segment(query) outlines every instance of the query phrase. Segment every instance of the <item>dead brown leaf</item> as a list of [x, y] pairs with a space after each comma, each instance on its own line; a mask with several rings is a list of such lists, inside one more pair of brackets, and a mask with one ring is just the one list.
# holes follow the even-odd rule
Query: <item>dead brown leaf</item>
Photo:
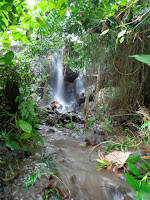
[[117, 165], [119, 169], [120, 168], [122, 167], [129, 156], [130, 154], [131, 156], [132, 152], [125, 152], [114, 150], [116, 151], [111, 152], [104, 157], [105, 159], [106, 160], [111, 163], [116, 165], [116, 167]]
[[51, 110], [55, 112], [55, 111], [59, 106], [60, 108], [60, 106], [59, 102], [55, 101], [50, 104]]
[[121, 177], [121, 175], [118, 171], [118, 168], [116, 167], [114, 167], [114, 170], [113, 170], [116, 176], [119, 178]]
[[52, 55], [50, 53], [49, 56], [48, 54], [46, 58], [50, 60], [52, 60]]
[[105, 156], [103, 154], [99, 149], [98, 153], [98, 157], [99, 155], [100, 160], [104, 160], [108, 162], [107, 170], [110, 172], [114, 172], [116, 176], [120, 178], [121, 176], [121, 175], [118, 171], [119, 168], [123, 167], [124, 164], [127, 159], [132, 152], [126, 152], [118, 151], [116, 150], [109, 153]]

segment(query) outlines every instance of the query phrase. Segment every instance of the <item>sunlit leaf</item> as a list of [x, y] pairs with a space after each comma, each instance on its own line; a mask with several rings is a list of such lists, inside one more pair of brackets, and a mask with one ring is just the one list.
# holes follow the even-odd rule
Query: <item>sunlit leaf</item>
[[68, 5], [66, 8], [60, 11], [60, 17], [61, 17], [65, 14], [68, 9]]
[[133, 57], [137, 60], [146, 64], [150, 66], [150, 55], [146, 54], [142, 54], [140, 55], [136, 55], [130, 56], [128, 57]]
[[33, 185], [35, 182], [37, 178], [38, 177], [34, 175], [30, 175], [30, 177], [24, 182], [23, 187], [23, 188], [27, 188]]
[[30, 133], [25, 133], [21, 135], [20, 139], [28, 139], [32, 137], [32, 134]]
[[18, 124], [19, 128], [23, 130], [24, 132], [31, 133], [32, 132], [32, 128], [31, 124], [30, 124], [27, 122], [23, 120], [18, 120]]
[[66, 6], [67, 3], [68, 5], [67, 0], [59, 0], [56, 6], [55, 7], [56, 10], [60, 10], [63, 5], [65, 4], [66, 5], [65, 8], [67, 5]]
[[117, 38], [119, 38], [123, 36], [126, 32], [126, 30], [121, 30], [123, 31], [119, 32]]
[[104, 35], [109, 32], [109, 29], [108, 29], [104, 31], [100, 34], [101, 36]]
[[121, 36], [120, 43], [122, 43], [124, 42], [124, 37], [125, 39], [124, 35], [122, 38]]
[[45, 26], [46, 26], [45, 22], [43, 21], [44, 20], [38, 17], [36, 17], [36, 19], [39, 24], [44, 27]]
[[17, 32], [18, 33], [14, 33], [13, 36], [13, 40], [17, 40], [21, 38], [22, 38], [23, 35], [21, 33]]

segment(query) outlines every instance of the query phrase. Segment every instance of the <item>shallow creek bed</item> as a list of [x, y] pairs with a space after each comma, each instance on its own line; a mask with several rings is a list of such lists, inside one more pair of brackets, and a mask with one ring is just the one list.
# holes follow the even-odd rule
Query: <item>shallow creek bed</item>
[[[0, 199], [21, 200], [31, 200], [54, 199], [59, 199], [58, 193], [63, 197], [62, 199], [81, 200], [129, 200], [133, 199], [133, 191], [125, 180], [117, 178], [114, 174], [109, 172], [105, 170], [98, 171], [96, 168], [98, 163], [95, 159], [98, 157], [97, 152], [93, 152], [89, 160], [89, 156], [91, 151], [91, 147], [84, 146], [85, 142], [85, 139], [88, 135], [88, 133], [84, 134], [80, 134], [66, 128], [48, 127], [50, 126], [42, 125], [41, 124], [39, 132], [41, 134], [44, 141], [44, 146], [40, 146], [31, 151], [31, 155], [18, 164], [16, 171], [18, 171], [18, 176], [12, 181], [6, 185], [5, 190], [5, 195]], [[53, 193], [54, 190], [57, 195], [53, 196], [48, 195], [48, 193]], [[30, 181], [25, 181], [30, 178]], [[96, 137], [100, 137], [98, 134]], [[45, 195], [47, 191], [47, 196]]]

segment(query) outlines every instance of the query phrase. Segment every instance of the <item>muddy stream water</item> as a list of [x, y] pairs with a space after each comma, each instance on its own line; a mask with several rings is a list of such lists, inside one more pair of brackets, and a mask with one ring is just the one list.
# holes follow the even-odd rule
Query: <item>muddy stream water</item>
[[[61, 179], [63, 183], [62, 183], [56, 177], [54, 182], [56, 182], [60, 189], [64, 191], [68, 195], [67, 199], [76, 200], [129, 200], [133, 198], [133, 191], [125, 180], [117, 178], [114, 174], [104, 170], [99, 171], [96, 169], [98, 162], [94, 159], [98, 158], [97, 152], [93, 152], [89, 161], [89, 156], [91, 151], [91, 147], [80, 146], [81, 143], [84, 143], [85, 137], [87, 137], [87, 134], [79, 134], [65, 128], [50, 127], [42, 124], [39, 131], [44, 141], [44, 146], [39, 147], [35, 149], [29, 157], [24, 159], [18, 166], [19, 170], [19, 176], [13, 183], [11, 187], [11, 191], [12, 199], [17, 200], [42, 200], [42, 197], [39, 193], [49, 182], [47, 175], [50, 171], [56, 170], [59, 174], [57, 176]], [[40, 181], [36, 180], [34, 185], [28, 188], [23, 188], [23, 184], [30, 175], [35, 173], [35, 170], [40, 171], [46, 175], [41, 177]], [[49, 167], [46, 167], [46, 163], [42, 161], [43, 154], [47, 158], [50, 154], [51, 160]], [[55, 167], [50, 164], [57, 163], [57, 166]], [[59, 199], [56, 197], [51, 197], [48, 199]], [[68, 189], [72, 195], [69, 197]]]

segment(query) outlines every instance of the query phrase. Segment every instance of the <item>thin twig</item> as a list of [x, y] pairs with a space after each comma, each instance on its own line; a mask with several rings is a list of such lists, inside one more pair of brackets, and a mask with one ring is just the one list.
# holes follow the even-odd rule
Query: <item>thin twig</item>
[[66, 184], [58, 177], [55, 175], [51, 175], [56, 178], [67, 188], [69, 195], [69, 200], [71, 198], [71, 194], [70, 190]]

